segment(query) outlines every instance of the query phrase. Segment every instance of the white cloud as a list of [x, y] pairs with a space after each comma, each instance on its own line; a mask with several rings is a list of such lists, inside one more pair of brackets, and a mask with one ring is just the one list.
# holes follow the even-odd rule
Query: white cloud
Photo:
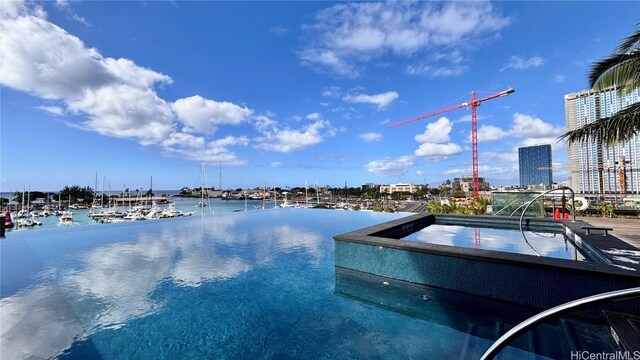
[[245, 136], [236, 137], [230, 136], [210, 141], [208, 141], [203, 137], [185, 133], [173, 133], [165, 140], [161, 144], [165, 154], [172, 156], [178, 156], [185, 159], [197, 161], [214, 162], [225, 162], [225, 166], [236, 166], [245, 165], [247, 161], [238, 158], [236, 154], [227, 148], [230, 146], [247, 146], [250, 140]]
[[517, 165], [518, 159], [518, 155], [517, 151], [488, 151], [480, 153], [479, 157], [484, 161], [493, 162], [497, 162], [516, 163]]
[[[489, 173], [494, 175], [497, 174], [502, 174], [509, 173], [512, 169], [506, 169], [502, 167], [493, 167], [484, 165], [480, 165], [478, 168], [479, 172], [485, 173]], [[453, 168], [455, 169], [450, 169], [443, 172], [444, 175], [468, 175], [472, 174], [472, 168]]]
[[175, 147], [179, 147], [193, 149], [202, 149], [205, 143], [205, 139], [199, 136], [195, 136], [191, 134], [183, 133], [177, 133], [177, 132], [169, 135], [161, 144], [163, 146], [169, 149]]
[[351, 63], [340, 58], [340, 57], [335, 51], [326, 49], [325, 50], [309, 48], [303, 50], [298, 53], [298, 57], [301, 59], [303, 64], [318, 65], [321, 67], [327, 68], [336, 73], [348, 77], [356, 77], [360, 74]]
[[61, 116], [65, 114], [65, 109], [59, 106], [38, 106], [37, 108], [47, 112], [54, 115]]
[[114, 83], [117, 79], [109, 71], [100, 54], [94, 49], [86, 48], [80, 40], [55, 25], [34, 16], [22, 16], [15, 18], [3, 19], [0, 25], [3, 35], [3, 40], [0, 44], [3, 60], [0, 64], [0, 80], [3, 85], [19, 90], [28, 92], [46, 99], [53, 99], [76, 100], [82, 97], [85, 89], [94, 89]]
[[270, 29], [271, 33], [275, 34], [273, 35], [281, 36], [286, 35], [289, 31], [289, 29], [283, 26], [275, 26]]
[[[360, 65], [390, 54], [396, 56], [409, 57], [419, 52], [432, 52], [439, 54], [455, 51], [472, 49], [478, 41], [495, 33], [506, 26], [510, 20], [497, 12], [489, 2], [450, 2], [444, 3], [412, 2], [355, 2], [357, 3], [339, 4], [317, 12], [314, 23], [305, 26], [309, 40], [305, 47], [297, 53], [304, 63], [328, 69], [338, 74], [353, 77], [360, 75]], [[455, 58], [447, 60], [448, 64], [460, 60]]]
[[109, 136], [137, 139], [142, 144], [159, 143], [173, 131], [173, 114], [168, 104], [157, 96], [153, 88], [156, 84], [171, 83], [171, 78], [163, 74], [138, 66], [129, 60], [105, 58], [95, 49], [86, 47], [78, 38], [42, 18], [30, 14], [24, 7], [16, 14], [16, 10], [6, 11], [3, 5], [3, 13], [13, 13], [14, 17], [5, 18], [0, 24], [3, 40], [0, 44], [3, 60], [0, 64], [0, 81], [3, 85], [47, 99], [59, 100], [66, 107], [62, 110], [86, 116], [87, 120], [81, 122], [80, 127]]
[[306, 114], [306, 118], [310, 120], [317, 120], [321, 118], [321, 115], [318, 113], [311, 113], [307, 115]]
[[324, 91], [322, 92], [322, 96], [337, 98], [341, 96], [342, 92], [342, 91], [339, 87], [333, 86], [328, 86], [330, 87], [325, 87]]
[[[536, 117], [530, 115], [515, 113], [509, 130], [504, 130], [498, 127], [490, 125], [483, 125], [478, 128], [478, 142], [487, 142], [499, 140], [510, 136], [513, 137], [524, 138], [518, 146], [527, 146], [543, 144], [551, 144], [557, 142], [557, 137], [566, 131], [561, 127], [556, 127]], [[471, 142], [471, 135], [469, 132], [468, 139]]]
[[400, 176], [404, 175], [409, 167], [413, 166], [415, 162], [415, 157], [408, 155], [397, 158], [385, 158], [380, 160], [376, 160], [369, 162], [366, 166], [367, 170], [372, 173], [378, 176]]
[[553, 148], [557, 145], [557, 146], [561, 146], [561, 145], [555, 143], [559, 140], [558, 139], [557, 137], [544, 137], [540, 138], [526, 138], [522, 140], [522, 141], [518, 146], [518, 147], [527, 146], [531, 146], [540, 145], [551, 144]]
[[[227, 147], [247, 145], [249, 140], [244, 136], [211, 140], [196, 136], [192, 133], [212, 133], [216, 125], [227, 124], [238, 124], [246, 120], [252, 113], [250, 109], [227, 102], [218, 102], [197, 96], [177, 100], [172, 105], [158, 96], [155, 89], [157, 85], [171, 84], [173, 80], [169, 76], [141, 66], [128, 59], [116, 59], [102, 56], [97, 49], [86, 47], [81, 40], [45, 19], [46, 15], [39, 7], [29, 8], [21, 2], [4, 2], [0, 8], [3, 18], [0, 27], [3, 37], [0, 47], [3, 58], [0, 64], [0, 83], [4, 86], [29, 93], [40, 98], [59, 101], [55, 106], [39, 106], [43, 110], [59, 116], [67, 114], [77, 115], [81, 120], [71, 125], [107, 136], [134, 139], [144, 145], [157, 144], [165, 154], [198, 160], [207, 159], [239, 164], [243, 162]], [[59, 1], [57, 5], [66, 10], [70, 5], [65, 1]]]
[[414, 153], [417, 156], [422, 156], [434, 161], [446, 159], [448, 156], [457, 154], [462, 152], [462, 148], [458, 144], [452, 143], [441, 144], [426, 142], [427, 143], [422, 143]]
[[564, 133], [564, 128], [560, 127], [554, 127], [550, 124], [545, 122], [539, 118], [525, 114], [515, 113], [513, 116], [512, 126], [510, 130], [511, 135], [528, 138], [541, 138], [556, 137]]
[[481, 125], [478, 129], [477, 136], [478, 142], [486, 142], [499, 140], [508, 136], [509, 133], [498, 127], [490, 125]]
[[546, 62], [543, 58], [539, 56], [534, 56], [527, 59], [520, 56], [511, 56], [507, 65], [503, 67], [500, 71], [504, 71], [511, 68], [518, 70], [524, 70], [529, 68], [542, 66]]
[[365, 141], [370, 142], [375, 141], [379, 141], [382, 139], [383, 135], [379, 133], [369, 132], [358, 135], [358, 136]]
[[335, 135], [335, 130], [327, 120], [320, 119], [297, 130], [285, 128], [285, 129], [280, 128], [276, 122], [267, 116], [257, 116], [254, 123], [255, 128], [261, 133], [261, 136], [254, 139], [256, 144], [254, 147], [265, 150], [285, 153], [305, 148], [323, 142], [326, 137]]
[[424, 75], [433, 78], [439, 78], [460, 76], [468, 71], [469, 67], [466, 62], [468, 62], [459, 50], [453, 50], [455, 51], [437, 53], [433, 54], [429, 59], [418, 63], [407, 65], [406, 72], [411, 75]]
[[155, 92], [123, 84], [118, 84], [85, 91], [84, 95], [80, 100], [68, 101], [68, 107], [71, 111], [88, 115], [89, 119], [83, 122], [82, 126], [89, 130], [95, 131], [103, 135], [124, 138], [133, 138], [145, 145], [157, 143], [166, 138], [173, 130], [173, 114], [168, 104], [157, 96]]
[[174, 102], [171, 107], [185, 127], [185, 131], [207, 134], [213, 133], [216, 129], [216, 125], [221, 125], [226, 124], [237, 125], [247, 120], [252, 113], [252, 110], [229, 102], [218, 102], [213, 100], [205, 99], [198, 95], [190, 97], [179, 99]]
[[[23, 0], [6, 0], [1, 2], [0, 3], [0, 16], [3, 20], [8, 19], [14, 18], [20, 15], [26, 15], [30, 12], [25, 5]], [[37, 15], [36, 11], [32, 11], [33, 15]], [[46, 17], [46, 13], [45, 16], [40, 17]]]
[[424, 75], [433, 78], [442, 78], [459, 76], [467, 72], [470, 66], [464, 65], [440, 66], [435, 66], [429, 63], [424, 63], [407, 65], [406, 69], [406, 73], [410, 75]]
[[137, 65], [133, 61], [126, 59], [121, 59], [106, 58], [102, 61], [108, 71], [116, 78], [127, 84], [141, 88], [147, 89], [152, 87], [157, 83], [161, 83], [172, 84], [172, 79], [168, 76]]
[[449, 119], [445, 117], [440, 117], [437, 121], [427, 124], [424, 134], [419, 134], [414, 137], [415, 140], [420, 143], [424, 143], [428, 142], [433, 143], [444, 143], [450, 141], [449, 134], [452, 128], [452, 123]]
[[563, 83], [565, 80], [565, 76], [563, 75], [557, 74], [552, 77], [553, 81], [557, 83]]
[[362, 94], [350, 94], [343, 97], [344, 101], [352, 103], [366, 103], [376, 105], [379, 110], [385, 108], [399, 97], [398, 93], [394, 91], [390, 91], [384, 93], [372, 95]]

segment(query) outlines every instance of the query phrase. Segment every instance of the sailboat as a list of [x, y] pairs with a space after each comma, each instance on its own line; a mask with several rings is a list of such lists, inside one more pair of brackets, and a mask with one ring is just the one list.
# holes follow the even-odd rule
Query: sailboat
[[63, 211], [60, 216], [59, 219], [59, 224], [62, 225], [71, 225], [74, 223], [73, 214], [71, 210], [70, 211], [71, 205], [71, 195], [69, 195], [68, 206], [67, 210]]
[[[202, 161], [201, 166], [201, 188], [200, 186], [201, 197], [200, 201], [195, 205], [198, 207], [203, 208], [209, 205], [209, 193], [206, 187], [206, 177], [204, 161]], [[205, 192], [207, 193], [206, 198], [206, 203], [205, 200]], [[213, 213], [213, 210], [210, 211]]]

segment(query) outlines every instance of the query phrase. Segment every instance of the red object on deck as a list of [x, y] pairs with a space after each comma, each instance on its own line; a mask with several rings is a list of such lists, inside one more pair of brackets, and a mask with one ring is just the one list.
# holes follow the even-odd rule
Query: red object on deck
[[4, 217], [4, 222], [5, 228], [13, 228], [14, 226], [14, 224], [11, 218], [10, 212], [7, 210], [3, 213]]
[[560, 214], [560, 210], [559, 208], [555, 208], [554, 216], [554, 220], [560, 220], [561, 218]]
[[564, 220], [569, 220], [569, 213], [564, 213]]

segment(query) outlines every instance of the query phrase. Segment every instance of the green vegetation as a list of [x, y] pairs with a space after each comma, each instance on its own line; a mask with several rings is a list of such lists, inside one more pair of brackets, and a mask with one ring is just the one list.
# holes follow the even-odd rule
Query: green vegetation
[[93, 189], [87, 186], [85, 187], [81, 187], [78, 185], [74, 185], [70, 186], [66, 186], [60, 191], [58, 195], [58, 199], [64, 201], [70, 198], [72, 203], [82, 202], [83, 203], [91, 203], [93, 200], [95, 194]]
[[449, 200], [448, 203], [442, 204], [438, 201], [434, 200], [427, 204], [426, 211], [437, 214], [452, 214], [475, 215], [485, 215], [487, 206], [491, 204], [491, 200], [480, 197], [477, 197], [471, 201], [466, 205], [459, 205], [455, 200]]
[[598, 203], [598, 209], [599, 209], [601, 213], [603, 218], [606, 217], [612, 218], [613, 214], [614, 206], [611, 204], [603, 202], [602, 201], [599, 205]]

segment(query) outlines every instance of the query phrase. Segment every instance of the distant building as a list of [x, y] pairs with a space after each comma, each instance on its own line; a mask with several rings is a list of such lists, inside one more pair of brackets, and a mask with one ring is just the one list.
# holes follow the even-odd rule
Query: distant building
[[418, 190], [417, 186], [416, 186], [412, 184], [408, 184], [398, 183], [399, 184], [381, 185], [380, 188], [380, 192], [382, 193], [386, 193], [391, 194], [397, 192], [406, 192], [413, 193], [417, 191]]
[[[473, 192], [473, 176], [464, 176], [459, 178], [454, 178], [452, 185], [452, 191], [461, 190], [467, 193]], [[478, 191], [485, 191], [490, 190], [490, 185], [486, 182], [484, 177], [478, 177]]]
[[[568, 185], [578, 193], [585, 194], [640, 194], [640, 169], [638, 165], [640, 161], [640, 136], [636, 135], [630, 140], [611, 146], [590, 141], [580, 142], [569, 144], [567, 150], [569, 170]], [[640, 88], [636, 88], [628, 93], [620, 93], [613, 88], [602, 91], [589, 90], [565, 95], [565, 113], [566, 129], [570, 131], [596, 121], [610, 116], [632, 104], [640, 102]]]
[[530, 186], [538, 186], [543, 185], [543, 189], [550, 189], [553, 183], [552, 172], [552, 152], [551, 145], [541, 145], [518, 148], [519, 168], [519, 182], [521, 188], [527, 188]]

